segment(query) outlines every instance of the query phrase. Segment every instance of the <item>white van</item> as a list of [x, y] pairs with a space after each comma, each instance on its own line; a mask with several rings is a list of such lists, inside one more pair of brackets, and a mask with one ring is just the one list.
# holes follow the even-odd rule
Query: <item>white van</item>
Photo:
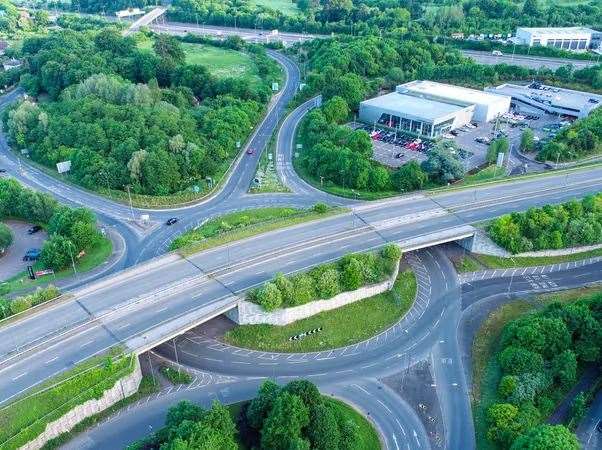
[[497, 50], [493, 50], [492, 53], [493, 56], [503, 56], [503, 53], [501, 51]]

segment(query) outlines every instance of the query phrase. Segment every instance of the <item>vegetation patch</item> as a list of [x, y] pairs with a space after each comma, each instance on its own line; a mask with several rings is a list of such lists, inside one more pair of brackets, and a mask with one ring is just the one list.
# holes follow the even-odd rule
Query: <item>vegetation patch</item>
[[185, 233], [174, 240], [171, 245], [172, 250], [178, 249], [185, 255], [196, 253], [207, 249], [274, 230], [339, 214], [346, 210], [319, 203], [310, 209], [304, 210], [278, 207], [253, 209], [224, 215], [209, 221], [197, 228]]
[[356, 290], [363, 286], [381, 282], [392, 275], [401, 257], [401, 251], [397, 245], [389, 244], [378, 252], [361, 253], [348, 255], [332, 263], [320, 265], [305, 273], [301, 273], [288, 277], [281, 273], [276, 274], [275, 278], [261, 287], [248, 292], [247, 299], [261, 306], [267, 311], [272, 311], [278, 308], [299, 306], [320, 299], [329, 299], [343, 292]]
[[571, 247], [592, 245], [602, 243], [602, 193], [594, 196], [589, 196], [580, 201], [575, 200], [559, 205], [547, 205], [542, 208], [530, 208], [527, 212], [508, 214], [493, 220], [487, 227], [488, 234], [494, 242], [512, 253], [517, 253], [541, 250], [566, 248]]
[[0, 223], [0, 258], [5, 251], [6, 251], [13, 241], [13, 236], [10, 229], [6, 224]]
[[206, 443], [211, 442], [211, 448], [228, 449], [307, 449], [376, 450], [381, 448], [378, 436], [371, 424], [361, 415], [344, 403], [321, 395], [316, 386], [305, 380], [295, 380], [282, 387], [271, 381], [264, 382], [255, 398], [250, 401], [226, 407], [215, 401], [210, 409], [206, 410], [188, 401], [183, 401], [168, 410], [165, 427], [148, 437], [129, 446], [128, 450], [150, 450], [164, 448], [208, 448]]
[[34, 306], [44, 303], [57, 297], [60, 295], [59, 289], [51, 285], [44, 288], [39, 288], [33, 293], [26, 296], [18, 297], [10, 300], [0, 297], [0, 320], [22, 312]]
[[165, 365], [160, 367], [160, 373], [168, 379], [173, 385], [180, 384], [190, 384], [193, 378], [189, 373], [185, 371], [180, 369], [176, 369], [170, 366]]
[[[284, 326], [264, 325], [244, 325], [235, 327], [225, 335], [224, 340], [231, 345], [264, 351], [283, 352], [302, 352], [319, 351], [351, 345], [369, 338], [383, 331], [398, 321], [412, 306], [416, 293], [416, 281], [414, 273], [408, 270], [400, 272], [391, 291], [352, 303], [333, 310], [323, 312], [311, 317]], [[291, 340], [290, 338], [318, 328], [322, 330], [298, 340]]]
[[36, 437], [43, 432], [47, 424], [59, 418], [76, 406], [80, 405], [89, 400], [99, 398], [121, 378], [131, 373], [135, 366], [135, 356], [127, 355], [122, 355], [120, 350], [112, 350], [108, 355], [92, 358], [70, 370], [48, 380], [43, 384], [26, 393], [20, 398], [0, 409], [0, 446], [10, 448], [18, 448]]
[[[0, 179], [0, 218], [14, 218], [39, 224], [45, 228], [50, 237], [44, 242], [39, 259], [34, 265], [34, 269], [53, 269], [56, 275], [62, 275], [61, 271], [78, 261], [83, 271], [97, 266], [107, 259], [111, 253], [112, 245], [110, 241], [101, 234], [97, 227], [95, 215], [89, 210], [85, 208], [73, 208], [62, 206], [50, 195], [32, 190], [24, 187], [14, 179]], [[26, 281], [25, 276], [19, 274], [0, 287], [0, 294], [16, 289], [34, 286], [41, 283], [39, 279]]]
[[[483, 448], [527, 448], [535, 442], [545, 442], [541, 448], [558, 448], [575, 449], [579, 448], [576, 438], [565, 427], [551, 428], [540, 424], [549, 416], [577, 380], [578, 373], [584, 365], [594, 363], [600, 359], [600, 349], [597, 343], [602, 333], [602, 325], [599, 312], [602, 302], [602, 294], [599, 288], [591, 290], [583, 289], [559, 294], [540, 296], [533, 302], [517, 301], [504, 306], [489, 316], [475, 337], [473, 353], [475, 420], [478, 439]], [[533, 307], [546, 305], [532, 312]], [[553, 443], [555, 439], [563, 444]]]

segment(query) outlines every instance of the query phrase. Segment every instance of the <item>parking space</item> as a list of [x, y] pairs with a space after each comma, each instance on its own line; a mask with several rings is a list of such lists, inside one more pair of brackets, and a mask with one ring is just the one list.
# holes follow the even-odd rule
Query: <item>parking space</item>
[[[450, 145], [451, 151], [456, 151], [466, 170], [470, 171], [485, 165], [488, 148], [491, 141], [502, 136], [508, 137], [511, 145], [518, 149], [520, 145], [521, 136], [524, 129], [529, 128], [533, 130], [536, 141], [544, 141], [550, 138], [564, 126], [570, 123], [567, 118], [549, 114], [526, 105], [514, 105], [510, 113], [501, 118], [498, 122], [480, 123], [473, 122], [465, 126], [452, 131], [441, 138], [456, 145]], [[373, 159], [389, 167], [396, 168], [412, 160], [421, 162], [427, 159], [428, 151], [435, 145], [434, 141], [425, 140], [409, 134], [398, 131], [397, 132], [368, 125], [356, 123], [348, 125], [356, 129], [362, 129], [369, 133], [373, 142]], [[510, 169], [521, 165], [518, 169], [523, 170], [524, 162], [511, 157]], [[527, 165], [525, 170], [543, 170], [532, 165]]]
[[4, 222], [10, 229], [13, 235], [13, 242], [0, 259], [0, 280], [6, 280], [24, 271], [31, 262], [23, 261], [23, 257], [29, 249], [41, 249], [47, 237], [46, 231], [40, 230], [32, 234], [27, 231], [33, 226], [24, 222], [8, 220]]

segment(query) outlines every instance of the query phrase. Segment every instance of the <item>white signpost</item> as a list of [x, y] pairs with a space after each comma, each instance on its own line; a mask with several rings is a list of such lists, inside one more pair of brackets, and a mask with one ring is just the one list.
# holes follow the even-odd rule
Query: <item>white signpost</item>
[[57, 170], [59, 174], [61, 174], [70, 171], [71, 166], [71, 162], [69, 159], [68, 161], [60, 162], [56, 164]]

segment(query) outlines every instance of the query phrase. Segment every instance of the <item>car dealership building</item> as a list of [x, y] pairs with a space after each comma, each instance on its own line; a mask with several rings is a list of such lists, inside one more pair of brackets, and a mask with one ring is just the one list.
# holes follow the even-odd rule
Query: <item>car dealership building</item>
[[425, 137], [434, 138], [474, 121], [481, 122], [488, 122], [509, 111], [510, 105], [510, 97], [482, 91], [430, 81], [414, 81], [396, 87], [395, 92], [364, 101], [360, 104], [359, 119], [363, 122], [414, 133]]

